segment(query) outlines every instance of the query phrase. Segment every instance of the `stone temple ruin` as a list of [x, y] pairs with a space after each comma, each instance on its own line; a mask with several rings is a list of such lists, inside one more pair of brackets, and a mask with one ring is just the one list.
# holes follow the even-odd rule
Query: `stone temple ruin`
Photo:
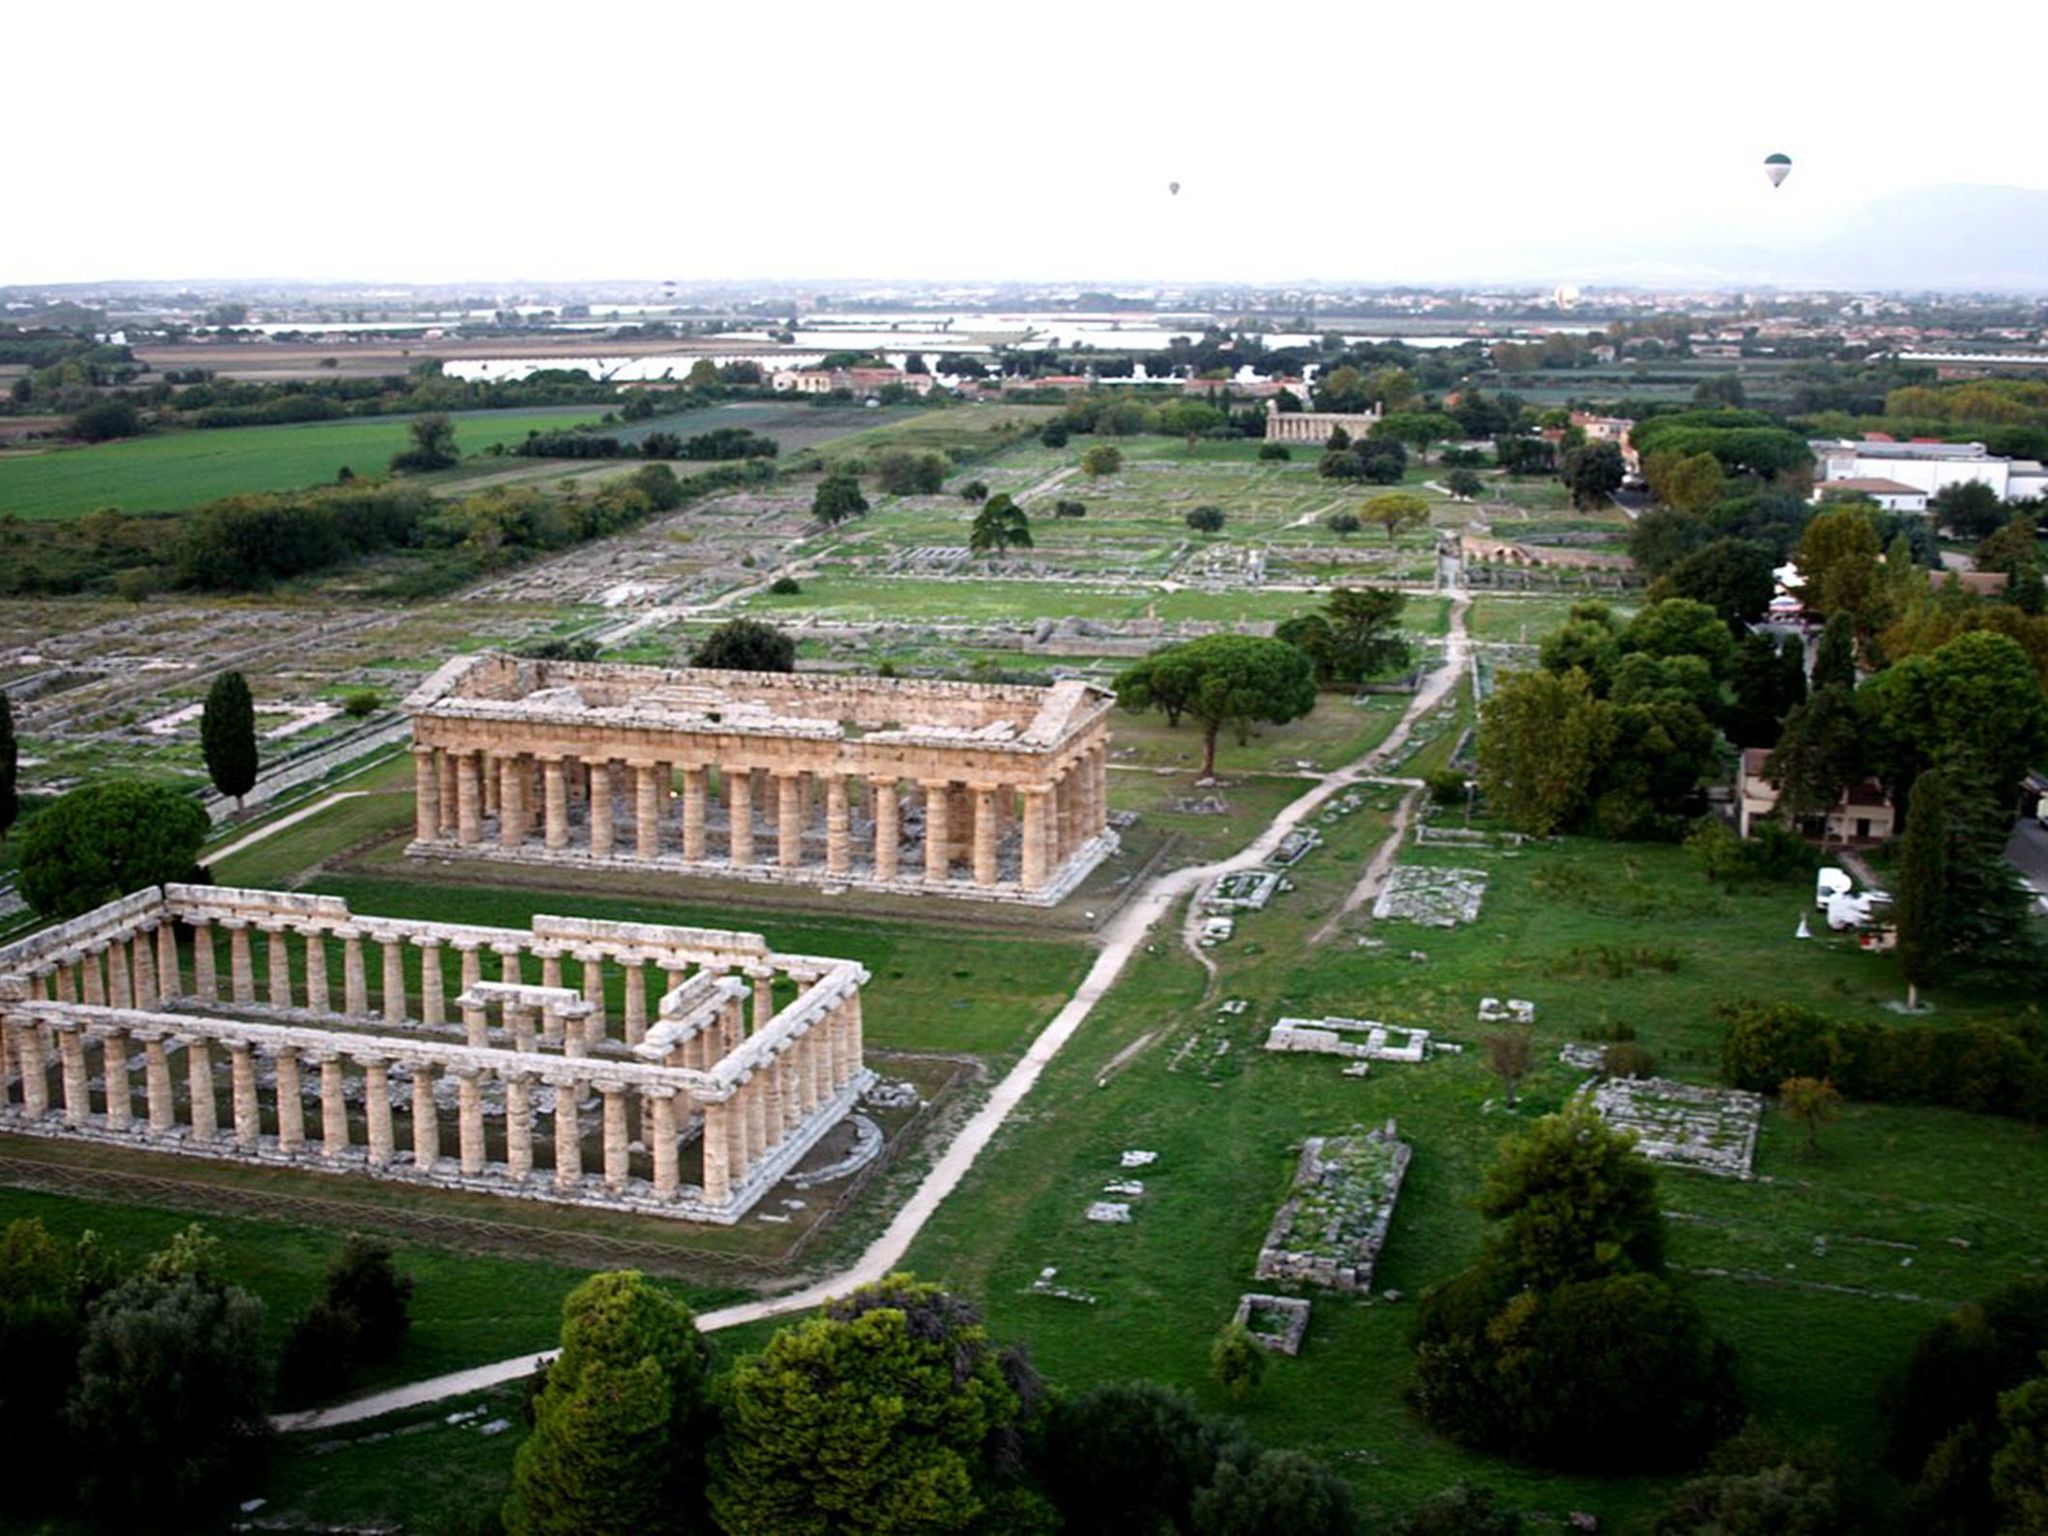
[[1412, 1153], [1391, 1122], [1360, 1135], [1309, 1138], [1304, 1145], [1291, 1193], [1277, 1214], [1263, 1244], [1254, 1273], [1256, 1279], [1294, 1281], [1350, 1293], [1369, 1292], [1373, 1273]]
[[[0, 949], [0, 1130], [254, 1164], [336, 1172], [448, 1189], [730, 1224], [738, 1220], [850, 1112], [875, 1075], [863, 1063], [862, 966], [843, 960], [774, 953], [758, 934], [540, 916], [524, 931], [360, 916], [337, 897], [176, 885], [147, 889]], [[608, 1015], [608, 988], [615, 977], [624, 992], [619, 1017]], [[416, 950], [417, 993], [408, 988], [408, 950]], [[485, 951], [497, 958], [498, 980], [484, 979]], [[538, 961], [539, 986], [523, 979], [529, 961]], [[339, 1007], [330, 967], [340, 959]]]
[[1117, 843], [1107, 823], [1108, 720], [1114, 695], [1076, 680], [1041, 687], [539, 661], [489, 653], [449, 661], [405, 701], [414, 729], [417, 823], [411, 854], [676, 871], [1052, 904], [1067, 894]]
[[1604, 1122], [1636, 1134], [1638, 1152], [1653, 1161], [1744, 1180], [1751, 1177], [1763, 1106], [1763, 1097], [1753, 1092], [1689, 1084], [1662, 1078], [1607, 1077], [1585, 1089]]

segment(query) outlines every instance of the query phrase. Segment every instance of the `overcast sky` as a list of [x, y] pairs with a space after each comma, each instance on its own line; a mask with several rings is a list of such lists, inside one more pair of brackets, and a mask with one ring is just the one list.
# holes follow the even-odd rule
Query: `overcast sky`
[[[1575, 280], [1609, 248], [1648, 249], [1672, 265], [1731, 243], [1783, 249], [1826, 238], [1871, 199], [1925, 185], [1966, 180], [2048, 190], [2048, 150], [2030, 77], [2048, 39], [2042, 0], [1955, 0], [1942, 6], [1790, 0], [1604, 5], [1320, 3], [828, 3], [533, 5], [370, 0], [345, 6], [221, 3], [67, 5], [21, 0], [5, 28], [10, 119], [26, 126], [0, 190], [0, 282], [256, 276], [393, 280], [770, 277]], [[1794, 156], [1794, 174], [1774, 193], [1760, 165], [1773, 150]]]

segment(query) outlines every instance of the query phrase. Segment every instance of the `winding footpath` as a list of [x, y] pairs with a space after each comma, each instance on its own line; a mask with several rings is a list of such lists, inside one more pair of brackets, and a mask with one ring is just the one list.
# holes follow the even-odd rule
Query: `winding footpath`
[[[1352, 764], [1327, 775], [1286, 807], [1245, 848], [1224, 860], [1163, 872], [1132, 898], [1102, 932], [1103, 947], [1078, 988], [949, 1145], [887, 1227], [848, 1269], [797, 1290], [700, 1314], [696, 1325], [706, 1333], [813, 1309], [831, 1297], [882, 1278], [900, 1266], [914, 1239], [1113, 985], [1156, 923], [1180, 900], [1217, 877], [1263, 863], [1288, 833], [1338, 793], [1373, 775], [1375, 768], [1405, 744], [1417, 723], [1446, 699], [1465, 668], [1470, 649], [1465, 624], [1468, 596], [1455, 592], [1445, 654], [1383, 742]], [[325, 1409], [275, 1416], [273, 1425], [283, 1433], [327, 1429], [503, 1385], [527, 1375], [553, 1353], [544, 1351], [408, 1384]], [[1198, 920], [1192, 910], [1182, 939], [1191, 947]]]

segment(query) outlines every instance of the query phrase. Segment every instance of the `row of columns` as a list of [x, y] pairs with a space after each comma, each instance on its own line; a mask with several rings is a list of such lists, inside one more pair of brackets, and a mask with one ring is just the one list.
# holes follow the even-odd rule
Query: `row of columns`
[[[505, 849], [521, 849], [535, 835], [534, 798], [538, 794], [540, 843], [551, 853], [576, 848], [594, 859], [660, 860], [675, 854], [686, 865], [712, 860], [711, 767], [704, 764], [454, 751], [415, 747], [416, 840], [483, 846], [487, 818], [497, 817], [496, 841]], [[1067, 763], [1046, 783], [1025, 785], [865, 774], [871, 836], [865, 840], [867, 875], [882, 883], [903, 879], [903, 792], [921, 793], [924, 824], [922, 872], [926, 884], [947, 884], [957, 861], [967, 862], [974, 885], [991, 888], [1000, 881], [999, 853], [1016, 825], [1020, 884], [1026, 892], [1040, 889], [1107, 824], [1107, 745], [1098, 741]], [[815, 866], [807, 851], [819, 799], [823, 805], [823, 874], [834, 879], [854, 876], [855, 839], [852, 777], [845, 774], [721, 767], [717, 787], [725, 810], [720, 851], [729, 868], [765, 865], [758, 834], [764, 824], [773, 828], [774, 867], [793, 872]], [[618, 798], [629, 793], [633, 808], [630, 846], [621, 838]], [[669, 826], [677, 774], [681, 779], [680, 843]], [[572, 802], [584, 805], [578, 844]]]

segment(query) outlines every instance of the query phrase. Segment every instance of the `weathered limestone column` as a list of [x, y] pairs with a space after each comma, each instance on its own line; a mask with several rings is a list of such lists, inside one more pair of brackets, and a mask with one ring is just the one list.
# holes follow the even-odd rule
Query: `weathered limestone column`
[[590, 780], [588, 807], [590, 854], [595, 859], [609, 859], [613, 852], [615, 838], [613, 773], [610, 759], [594, 759], [587, 763]]
[[567, 789], [563, 760], [551, 755], [543, 761], [544, 799], [544, 839], [547, 850], [558, 851], [567, 847], [569, 839], [569, 818]]
[[892, 881], [898, 877], [900, 846], [900, 801], [895, 777], [871, 776], [867, 780], [871, 797], [874, 843], [873, 867], [875, 880]]
[[[702, 1160], [702, 1196], [707, 1205], [723, 1205], [729, 1198], [728, 1141], [733, 1108], [731, 1100], [706, 1102], [703, 1109], [704, 1119], [700, 1141]], [[660, 1176], [660, 1165], [657, 1157], [657, 1188]]]
[[176, 1123], [173, 1083], [165, 1040], [159, 1035], [144, 1037], [146, 1103], [150, 1132], [156, 1136], [171, 1132]]
[[782, 1071], [782, 1132], [784, 1141], [801, 1123], [804, 1116], [802, 1070], [799, 1045], [791, 1045], [779, 1059]]
[[463, 846], [475, 846], [482, 841], [482, 823], [478, 755], [472, 752], [456, 754], [457, 842]]
[[862, 1005], [858, 992], [848, 994], [844, 1007], [849, 1076], [856, 1074], [864, 1067], [864, 1049]]
[[367, 1137], [369, 1167], [382, 1168], [390, 1165], [394, 1155], [393, 1123], [388, 1062], [384, 1058], [372, 1056], [357, 1058], [364, 1070]]
[[221, 925], [230, 932], [231, 976], [230, 980], [232, 1000], [237, 1003], [252, 1003], [255, 999], [251, 948], [247, 921], [239, 919], [223, 919]]
[[354, 1018], [368, 1015], [367, 984], [361, 933], [353, 930], [340, 930], [344, 945], [344, 1012]]
[[440, 1144], [438, 1115], [433, 1094], [433, 1074], [430, 1066], [416, 1065], [411, 1068], [411, 1123], [414, 1164], [419, 1169], [430, 1172], [438, 1161]]
[[[461, 1011], [466, 1046], [474, 1050], [488, 1047], [488, 1013], [485, 1007], [473, 1004], [462, 1004]], [[506, 1011], [506, 1020], [509, 1027], [512, 1011], [509, 1007]]]
[[57, 1034], [61, 1070], [60, 1077], [65, 1123], [74, 1127], [84, 1125], [90, 1117], [91, 1107], [84, 1034], [80, 1027], [59, 1027]]
[[413, 941], [420, 950], [421, 980], [421, 1022], [428, 1027], [441, 1027], [446, 1022], [446, 994], [441, 962], [442, 952], [440, 940], [427, 936], [416, 936]]
[[975, 783], [972, 787], [974, 813], [973, 878], [977, 886], [985, 887], [995, 885], [997, 873], [997, 836], [996, 785]]
[[752, 865], [755, 859], [753, 828], [753, 786], [751, 776], [743, 769], [722, 769], [722, 785], [728, 811], [729, 831], [729, 861], [734, 866]]
[[949, 827], [950, 785], [947, 781], [921, 781], [926, 798], [925, 841], [924, 854], [926, 883], [943, 883], [947, 878], [951, 852]]
[[415, 770], [415, 791], [416, 811], [415, 840], [423, 842], [437, 841], [440, 835], [439, 786], [431, 748], [416, 746], [413, 750]]
[[465, 1177], [475, 1177], [483, 1172], [486, 1160], [486, 1148], [481, 1097], [480, 1073], [472, 1070], [458, 1071], [459, 1146], [460, 1168]]
[[778, 814], [777, 861], [779, 866], [786, 869], [798, 868], [802, 862], [802, 851], [804, 815], [804, 780], [801, 771], [779, 771], [775, 774]]
[[775, 971], [770, 967], [751, 967], [746, 973], [753, 982], [753, 1030], [758, 1031], [764, 1028], [774, 1016], [775, 1008], [773, 989]]
[[218, 1003], [218, 993], [214, 931], [210, 918], [196, 917], [191, 920], [193, 940], [194, 987], [198, 1000], [204, 1004]]
[[1021, 883], [1026, 891], [1035, 891], [1043, 888], [1049, 876], [1047, 845], [1049, 797], [1046, 787], [1033, 785], [1023, 788], [1022, 869]]
[[318, 928], [301, 929], [305, 976], [305, 996], [307, 1008], [322, 1013], [332, 1012], [332, 1005], [327, 966], [326, 934]]
[[700, 764], [683, 766], [683, 837], [682, 858], [689, 863], [700, 863], [705, 856], [708, 785], [708, 767]]
[[144, 1010], [155, 1010], [159, 1004], [159, 991], [157, 978], [155, 932], [160, 930], [145, 929], [137, 934], [131, 946], [132, 950], [135, 1006]]
[[460, 989], [466, 991], [475, 986], [482, 978], [482, 966], [479, 942], [471, 940], [455, 940], [455, 945], [460, 955]]
[[458, 798], [455, 754], [443, 749], [434, 749], [434, 758], [437, 775], [441, 838], [446, 839], [454, 836], [457, 802]]
[[157, 951], [156, 971], [159, 1000], [181, 996], [184, 990], [174, 922], [167, 918], [158, 924], [155, 931]]
[[116, 939], [103, 951], [106, 966], [108, 1003], [117, 1008], [128, 1008], [134, 1006], [128, 958], [128, 946], [124, 940]]
[[267, 989], [270, 1006], [282, 1009], [290, 1009], [294, 1002], [291, 986], [290, 965], [285, 927], [280, 923], [268, 923], [261, 925], [266, 937], [267, 969]]
[[656, 764], [636, 762], [631, 765], [634, 776], [635, 794], [635, 857], [642, 861], [654, 860], [659, 854], [660, 828], [659, 789]]
[[191, 1136], [196, 1141], [214, 1141], [218, 1135], [217, 1105], [215, 1100], [210, 1043], [203, 1035], [185, 1038]]
[[[536, 1048], [536, 1035], [532, 1010], [518, 1007], [507, 1007], [503, 1013], [504, 1027], [511, 1036], [514, 1050], [531, 1054]], [[548, 1037], [552, 1039], [560, 1033], [559, 1027], [554, 1025], [552, 1011], [546, 1015], [549, 1020]], [[484, 1043], [484, 1023], [479, 1009], [478, 1044]]]
[[514, 1072], [504, 1076], [505, 1092], [506, 1164], [508, 1173], [514, 1180], [523, 1180], [530, 1176], [533, 1164], [532, 1147], [532, 1078], [524, 1073]]
[[[123, 1131], [133, 1124], [133, 1103], [129, 1075], [128, 1032], [115, 1028], [103, 1036], [101, 1041], [106, 1123], [110, 1130]], [[4, 1101], [5, 1051], [0, 1049], [0, 1101]]]
[[500, 957], [500, 980], [502, 984], [517, 985], [523, 984], [522, 947], [517, 941], [493, 942], [491, 947]]
[[397, 935], [380, 937], [382, 996], [382, 1017], [386, 1024], [404, 1023], [407, 1019], [407, 993], [403, 960], [404, 937]]
[[499, 775], [499, 839], [501, 847], [516, 848], [524, 839], [527, 831], [526, 808], [529, 775], [523, 758], [514, 756], [502, 759]]
[[562, 956], [564, 952], [560, 948], [536, 946], [534, 952], [542, 961], [541, 986], [551, 988], [561, 988], [563, 984]]
[[287, 1046], [280, 1049], [275, 1059], [275, 1105], [278, 1149], [286, 1154], [295, 1154], [303, 1149], [305, 1137], [303, 1091], [299, 1048]]
[[578, 951], [578, 957], [582, 964], [582, 995], [593, 1011], [586, 1018], [586, 1039], [593, 1044], [603, 1041], [608, 1035], [604, 975], [604, 956], [601, 950]]
[[624, 963], [624, 1041], [629, 1046], [638, 1045], [645, 1038], [647, 1019], [647, 1002], [645, 986], [645, 960], [636, 956]]
[[103, 972], [97, 951], [88, 950], [80, 956], [77, 968], [80, 984], [80, 999], [83, 1004], [91, 1006], [106, 1006], [107, 995]]
[[826, 868], [830, 875], [844, 877], [851, 869], [851, 815], [847, 784], [843, 775], [832, 773], [824, 776], [826, 811]]
[[243, 1151], [255, 1151], [260, 1143], [260, 1106], [258, 1101], [254, 1055], [250, 1044], [242, 1041], [232, 1041], [227, 1044], [230, 1053], [232, 1114], [235, 1145]]
[[22, 1084], [24, 1113], [31, 1118], [39, 1118], [47, 1114], [49, 1106], [46, 1062], [41, 1026], [33, 1021], [15, 1024], [10, 1028]]
[[744, 1184], [751, 1170], [753, 1153], [751, 1115], [744, 1095], [737, 1094], [727, 1105], [725, 1149], [728, 1190], [735, 1184]]
[[339, 1057], [330, 1055], [320, 1058], [321, 1088], [322, 1135], [321, 1156], [328, 1161], [340, 1160], [351, 1142], [344, 1090], [344, 1067]]
[[767, 1060], [762, 1073], [763, 1120], [764, 1140], [761, 1147], [764, 1152], [771, 1150], [783, 1141], [786, 1122], [785, 1095], [786, 1081], [785, 1060], [778, 1056]]
[[628, 1151], [627, 1096], [623, 1085], [601, 1085], [603, 1134], [603, 1176], [606, 1187], [613, 1192], [621, 1192], [625, 1189], [629, 1168]]
[[50, 1000], [61, 1002], [77, 1001], [75, 968], [69, 960], [61, 959], [56, 963], [54, 974], [51, 979]]
[[1106, 742], [1098, 741], [1091, 752], [1093, 793], [1091, 798], [1092, 820], [1089, 831], [1092, 836], [1107, 829], [1109, 810], [1108, 748]]
[[770, 1150], [774, 1143], [770, 1130], [771, 1123], [779, 1123], [779, 1113], [771, 1116], [770, 1096], [774, 1088], [773, 1064], [766, 1064], [749, 1079], [747, 1087], [747, 1155], [742, 1166], [742, 1178], [751, 1174], [754, 1164]]
[[677, 1149], [676, 1096], [671, 1089], [649, 1089], [644, 1091], [643, 1124], [651, 1155], [654, 1193], [658, 1199], [673, 1199], [680, 1186]]
[[555, 1157], [554, 1181], [558, 1189], [567, 1190], [580, 1186], [582, 1175], [581, 1148], [577, 1102], [581, 1085], [558, 1086], [555, 1090], [554, 1129]]
[[505, 759], [499, 755], [479, 749], [478, 756], [482, 790], [481, 808], [485, 818], [501, 815], [502, 809], [501, 793]]

